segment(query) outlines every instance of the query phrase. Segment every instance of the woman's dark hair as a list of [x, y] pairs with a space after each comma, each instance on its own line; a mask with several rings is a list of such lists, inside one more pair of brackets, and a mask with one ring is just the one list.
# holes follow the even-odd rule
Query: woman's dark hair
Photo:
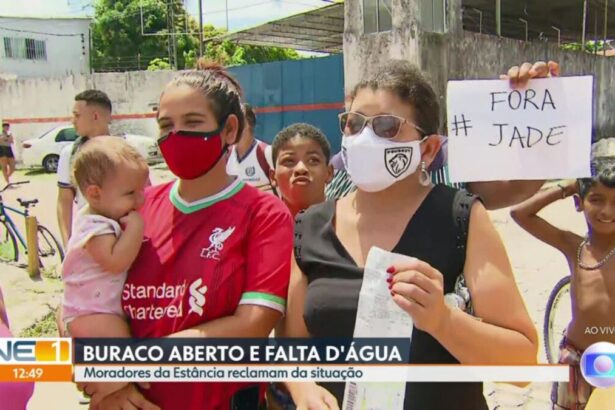
[[396, 95], [403, 101], [412, 106], [415, 113], [415, 123], [428, 135], [437, 134], [440, 126], [440, 116], [438, 100], [434, 90], [417, 67], [409, 62], [401, 60], [389, 60], [383, 62], [372, 75], [368, 76], [355, 86], [351, 94], [352, 101], [361, 89], [369, 88], [373, 90], [386, 90]]
[[578, 180], [579, 190], [579, 194], [582, 199], [586, 197], [592, 187], [599, 183], [604, 185], [609, 188], [615, 188], [615, 157], [600, 157], [592, 160], [591, 167], [592, 177], [580, 179]]
[[222, 124], [231, 115], [235, 115], [238, 119], [238, 127], [235, 143], [239, 140], [245, 125], [245, 118], [241, 107], [242, 91], [241, 86], [233, 76], [220, 64], [201, 58], [197, 62], [196, 69], [184, 71], [175, 77], [169, 84], [177, 86], [182, 85], [186, 85], [194, 89], [201, 91], [211, 103], [211, 107], [219, 124]]

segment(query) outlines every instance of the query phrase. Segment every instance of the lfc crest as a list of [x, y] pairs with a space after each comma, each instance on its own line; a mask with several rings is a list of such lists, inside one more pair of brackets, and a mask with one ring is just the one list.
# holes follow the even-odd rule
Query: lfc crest
[[210, 243], [209, 247], [202, 249], [200, 257], [208, 259], [220, 260], [219, 256], [224, 246], [224, 242], [231, 236], [235, 229], [235, 227], [230, 227], [225, 230], [218, 227], [213, 230], [209, 238]]

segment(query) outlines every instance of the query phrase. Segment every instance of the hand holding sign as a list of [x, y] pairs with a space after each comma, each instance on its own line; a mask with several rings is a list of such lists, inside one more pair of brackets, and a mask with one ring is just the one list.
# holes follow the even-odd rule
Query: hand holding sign
[[[447, 102], [449, 137], [449, 168], [451, 180], [456, 182], [586, 177], [590, 175], [589, 163], [591, 139], [593, 77], [550, 78], [526, 80], [551, 73], [557, 74], [559, 67], [554, 63], [538, 63], [533, 66], [527, 63], [519, 67], [513, 67], [506, 78], [510, 81], [491, 80], [479, 81], [452, 81], [448, 83]], [[514, 86], [519, 88], [511, 89], [509, 82]]]
[[533, 64], [525, 62], [520, 66], [514, 66], [509, 69], [507, 75], [500, 75], [500, 79], [509, 80], [512, 88], [518, 88], [525, 87], [529, 79], [536, 78], [543, 78], [551, 76], [559, 76], [560, 72], [560, 68], [558, 62], [550, 61], [547, 63], [541, 61]]

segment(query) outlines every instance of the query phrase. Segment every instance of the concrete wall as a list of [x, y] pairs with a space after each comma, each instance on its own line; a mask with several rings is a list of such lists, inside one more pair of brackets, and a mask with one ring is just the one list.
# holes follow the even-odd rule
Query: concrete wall
[[496, 78], [509, 67], [526, 61], [553, 60], [560, 62], [563, 75], [593, 74], [595, 78], [594, 85], [594, 126], [596, 130], [596, 138], [615, 136], [615, 116], [612, 112], [615, 102], [615, 58], [606, 58], [585, 53], [564, 51], [552, 43], [533, 43], [463, 31], [461, 27], [461, 0], [449, 0], [448, 32], [444, 34], [424, 32], [420, 27], [420, 0], [392, 0], [393, 29], [389, 32], [363, 35], [362, 0], [346, 0], [344, 43], [345, 86], [347, 94], [361, 78], [371, 72], [378, 63], [388, 58], [406, 59], [418, 64], [432, 83], [443, 107], [446, 101], [446, 84], [448, 79], [477, 79]]
[[[72, 75], [61, 78], [29, 78], [6, 81], [0, 80], [0, 119], [9, 120], [18, 143], [15, 147], [16, 155], [20, 154], [21, 141], [34, 138], [59, 125], [70, 124], [75, 94], [89, 88], [104, 90], [112, 100], [114, 117], [111, 128], [113, 134], [128, 133], [144, 135], [154, 138], [159, 134], [153, 109], [157, 104], [163, 88], [176, 73], [172, 71], [141, 71], [119, 73], [96, 73], [92, 75]], [[343, 109], [343, 66], [341, 56], [330, 56], [325, 58], [277, 62], [234, 67], [228, 69], [242, 84], [245, 99], [256, 108], [257, 116], [256, 137], [269, 143], [282, 128], [296, 122], [307, 122], [321, 128], [329, 138], [335, 149], [339, 149], [340, 135], [336, 114]]]
[[131, 133], [155, 137], [158, 133], [156, 122], [151, 116], [165, 84], [170, 80], [174, 73], [170, 71], [160, 71], [152, 72], [143, 71], [139, 72], [115, 73], [98, 73], [91, 75], [73, 75], [62, 78], [31, 78], [12, 81], [0, 81], [0, 119], [11, 119], [13, 132], [18, 142], [15, 147], [19, 156], [20, 142], [26, 139], [38, 137], [48, 130], [56, 126], [70, 123], [74, 97], [78, 93], [89, 88], [96, 88], [106, 91], [113, 103], [113, 114], [120, 117], [113, 120], [111, 128], [112, 133]]
[[[114, 114], [118, 115], [153, 114], [153, 109], [158, 103], [163, 87], [174, 77], [175, 71], [140, 71], [120, 73], [97, 73], [91, 76], [91, 87], [106, 91], [112, 101]], [[154, 118], [128, 118], [114, 120], [111, 128], [114, 133], [130, 133], [144, 135], [155, 138], [159, 132], [157, 124]]]
[[[90, 38], [89, 31], [90, 20], [81, 18], [53, 19], [12, 17], [0, 17], [0, 68], [0, 74], [17, 75], [18, 78], [27, 77], [62, 77], [73, 74], [84, 74], [90, 72], [89, 55]], [[8, 58], [5, 49], [4, 38], [29, 39], [44, 41], [46, 45], [46, 60], [35, 60], [19, 58]], [[83, 43], [81, 34], [83, 34]]]

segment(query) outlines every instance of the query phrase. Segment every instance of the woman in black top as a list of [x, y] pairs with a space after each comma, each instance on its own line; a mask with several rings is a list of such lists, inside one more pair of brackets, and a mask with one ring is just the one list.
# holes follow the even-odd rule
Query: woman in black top
[[[505, 249], [483, 205], [469, 194], [442, 186], [433, 186], [426, 171], [439, 149], [440, 140], [436, 135], [439, 125], [439, 109], [435, 93], [415, 67], [404, 61], [387, 61], [371, 77], [357, 85], [353, 92], [350, 110], [339, 117], [344, 135], [342, 145], [347, 169], [358, 190], [342, 199], [314, 206], [297, 218], [294, 268], [291, 278], [286, 317], [277, 335], [289, 337], [352, 337], [354, 328], [364, 265], [369, 251], [373, 246], [417, 258], [389, 268], [392, 298], [414, 322], [409, 363], [518, 364], [535, 364], [537, 357], [537, 335], [515, 283]], [[407, 383], [404, 410], [487, 410], [481, 383]], [[299, 409], [336, 409], [342, 403], [345, 384], [285, 383]], [[462, 303], [455, 308], [445, 302], [445, 294], [454, 294], [465, 286], [471, 296], [471, 304]]]

